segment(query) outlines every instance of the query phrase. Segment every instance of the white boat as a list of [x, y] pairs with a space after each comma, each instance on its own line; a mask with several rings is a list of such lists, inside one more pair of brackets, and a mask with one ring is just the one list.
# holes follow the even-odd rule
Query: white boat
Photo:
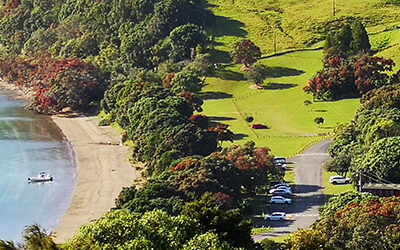
[[52, 181], [53, 179], [53, 178], [51, 174], [47, 174], [44, 172], [39, 173], [36, 177], [28, 177], [28, 181], [31, 182], [41, 182]]

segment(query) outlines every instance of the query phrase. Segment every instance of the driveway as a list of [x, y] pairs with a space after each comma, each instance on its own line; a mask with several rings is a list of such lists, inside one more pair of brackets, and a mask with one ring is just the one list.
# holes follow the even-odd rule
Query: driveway
[[273, 232], [269, 233], [261, 234], [254, 236], [253, 239], [257, 242], [267, 238], [281, 236], [297, 231], [300, 228], [307, 228], [318, 219], [318, 208], [325, 203], [326, 197], [323, 192], [322, 164], [329, 159], [329, 155], [327, 154], [327, 150], [332, 140], [329, 139], [316, 144], [302, 154], [292, 158], [287, 161], [295, 164], [295, 186], [292, 188], [294, 192], [293, 204], [289, 205], [272, 205], [269, 212], [271, 213], [277, 211], [285, 212], [291, 217], [289, 220], [282, 222], [279, 221], [269, 222], [265, 225], [273, 228]]

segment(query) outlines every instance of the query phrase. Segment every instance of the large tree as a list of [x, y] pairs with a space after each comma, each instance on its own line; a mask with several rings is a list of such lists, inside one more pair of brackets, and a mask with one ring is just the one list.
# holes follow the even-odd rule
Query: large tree
[[244, 40], [240, 41], [235, 44], [233, 49], [231, 52], [231, 56], [233, 60], [234, 63], [242, 63], [245, 67], [249, 67], [261, 56], [261, 52], [260, 48], [255, 45], [252, 41], [248, 40]]

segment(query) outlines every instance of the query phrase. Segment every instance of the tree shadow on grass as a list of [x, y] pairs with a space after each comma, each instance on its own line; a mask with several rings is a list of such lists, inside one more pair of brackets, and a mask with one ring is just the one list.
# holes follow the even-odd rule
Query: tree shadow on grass
[[217, 70], [213, 72], [213, 76], [220, 78], [224, 80], [229, 80], [238, 81], [245, 80], [243, 74], [230, 70], [222, 68], [222, 69]]
[[233, 139], [234, 141], [243, 139], [248, 137], [248, 135], [246, 134], [242, 134], [238, 133], [240, 134], [235, 134], [233, 135]]
[[274, 67], [268, 67], [267, 75], [271, 78], [277, 78], [287, 76], [297, 76], [302, 74], [305, 73], [303, 70], [300, 70], [291, 68], [276, 66], [272, 66]]
[[270, 83], [266, 84], [266, 86], [262, 87], [267, 90], [281, 90], [288, 89], [298, 86], [298, 84], [292, 84], [276, 83]]
[[[212, 61], [216, 63], [229, 63], [232, 61], [230, 56], [228, 52], [219, 50], [217, 49], [209, 49], [204, 52], [206, 52], [210, 54], [212, 58]], [[214, 43], [215, 45], [215, 42]]]
[[218, 37], [227, 36], [246, 37], [247, 33], [243, 28], [245, 26], [242, 22], [225, 17], [221, 16], [216, 16], [214, 17], [213, 28], [213, 36]]
[[230, 117], [214, 116], [209, 116], [209, 119], [212, 121], [227, 121], [236, 120], [236, 118]]
[[234, 95], [223, 92], [218, 91], [212, 92], [213, 91], [208, 91], [206, 92], [202, 92], [200, 95], [200, 97], [204, 100], [221, 99], [226, 99], [234, 97], [232, 96]]

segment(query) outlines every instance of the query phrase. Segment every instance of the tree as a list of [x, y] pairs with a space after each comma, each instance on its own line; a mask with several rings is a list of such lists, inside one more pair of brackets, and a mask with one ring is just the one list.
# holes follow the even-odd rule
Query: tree
[[323, 124], [324, 122], [324, 118], [322, 117], [316, 117], [314, 120], [315, 123], [319, 125]]
[[368, 34], [363, 24], [359, 21], [355, 21], [352, 26], [352, 36], [353, 38], [351, 43], [351, 47], [353, 51], [354, 55], [360, 52], [365, 53], [369, 52], [369, 51], [371, 47], [369, 39]]
[[346, 53], [350, 51], [351, 50], [352, 36], [352, 30], [350, 25], [349, 24], [345, 24], [343, 28], [337, 33], [337, 45], [339, 49], [342, 53]]
[[256, 63], [258, 64], [254, 64], [249, 70], [245, 71], [244, 76], [251, 82], [259, 86], [259, 85], [263, 85], [262, 84], [267, 77], [268, 72], [268, 68], [264, 65], [260, 63]]
[[180, 61], [186, 59], [193, 59], [191, 53], [198, 45], [202, 45], [205, 40], [205, 32], [200, 26], [193, 24], [186, 24], [176, 28], [171, 32], [169, 36], [171, 48], [171, 50], [169, 58], [175, 61]]
[[35, 224], [28, 227], [24, 230], [23, 236], [25, 244], [24, 248], [26, 249], [35, 250], [55, 250], [59, 249], [52, 239], [38, 224]]
[[236, 43], [232, 51], [231, 52], [231, 56], [232, 58], [234, 63], [242, 63], [245, 67], [249, 67], [255, 62], [256, 62], [259, 57], [261, 57], [261, 52], [260, 48], [255, 45], [252, 41], [248, 40], [243, 40]]
[[200, 200], [187, 204], [181, 214], [195, 220], [202, 226], [204, 231], [212, 231], [216, 233], [222, 241], [227, 241], [232, 247], [241, 247], [249, 250], [254, 244], [250, 234], [252, 225], [251, 221], [245, 220], [239, 209], [225, 211], [216, 205], [215, 201], [212, 197], [210, 193], [207, 193], [202, 196]]
[[383, 138], [372, 144], [369, 150], [362, 158], [363, 158], [359, 166], [358, 171], [374, 173], [373, 174], [379, 177], [396, 183], [400, 183], [400, 137], [390, 137], [386, 138]]
[[320, 249], [327, 249], [326, 246], [327, 240], [326, 235], [317, 230], [311, 229], [300, 229], [296, 232], [289, 235], [291, 236], [286, 240], [285, 241], [285, 249], [297, 250]]

